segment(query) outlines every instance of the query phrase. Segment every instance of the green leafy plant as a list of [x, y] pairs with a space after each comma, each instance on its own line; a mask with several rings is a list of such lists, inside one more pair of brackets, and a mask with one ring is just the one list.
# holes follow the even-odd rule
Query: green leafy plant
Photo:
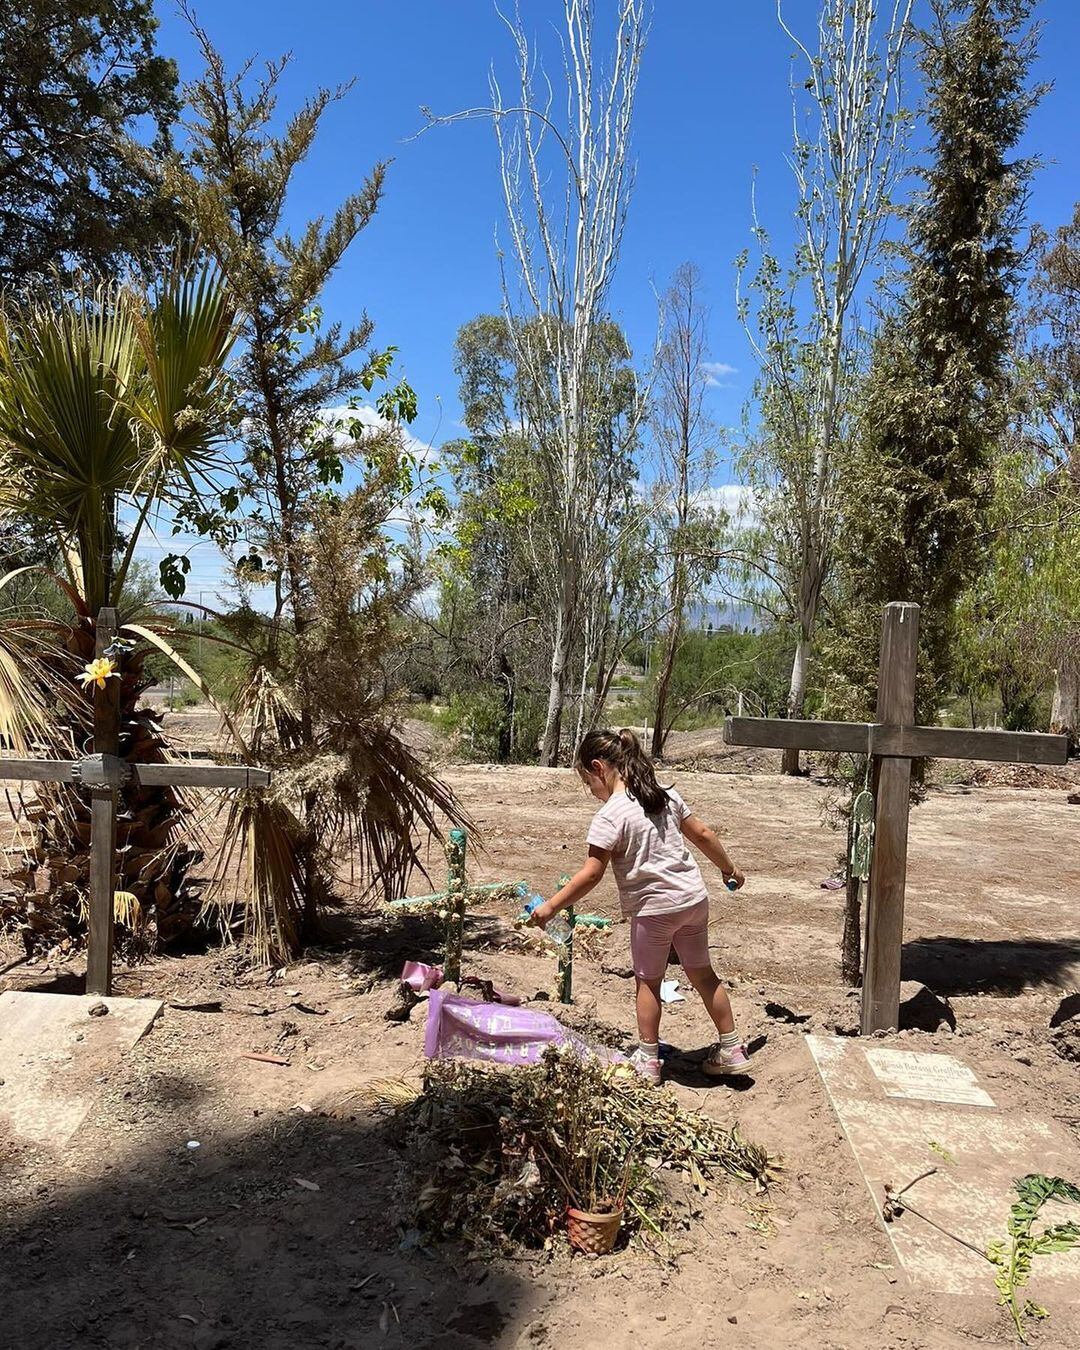
[[1033, 1232], [1036, 1219], [1044, 1205], [1052, 1199], [1080, 1204], [1080, 1188], [1060, 1178], [1036, 1174], [1030, 1174], [1013, 1182], [1019, 1198], [1012, 1205], [1007, 1226], [1010, 1241], [994, 1241], [988, 1247], [986, 1255], [997, 1269], [995, 1280], [1001, 1305], [1008, 1308], [1021, 1341], [1027, 1343], [1024, 1324], [1026, 1319], [1040, 1319], [1048, 1316], [1047, 1310], [1029, 1299], [1021, 1300], [1020, 1291], [1027, 1285], [1035, 1256], [1066, 1251], [1080, 1245], [1080, 1224], [1070, 1220], [1048, 1226], [1041, 1232]]

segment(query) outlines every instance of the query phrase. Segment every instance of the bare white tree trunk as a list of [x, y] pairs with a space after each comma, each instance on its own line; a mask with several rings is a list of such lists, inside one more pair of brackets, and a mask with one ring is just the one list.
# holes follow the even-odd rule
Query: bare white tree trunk
[[[790, 719], [801, 716], [805, 694], [811, 649], [810, 639], [801, 627], [796, 643], [792, 665], [787, 702], [787, 713]], [[782, 753], [782, 772], [789, 774], [798, 774], [800, 770], [799, 753], [797, 749], [786, 748]]]
[[565, 0], [565, 120], [556, 123], [552, 90], [542, 77], [519, 9], [508, 23], [517, 50], [520, 102], [508, 107], [493, 80], [493, 109], [508, 225], [516, 268], [516, 287], [504, 280], [504, 302], [547, 497], [547, 554], [554, 625], [547, 713], [540, 754], [541, 764], [557, 764], [568, 668], [579, 633], [585, 591], [595, 571], [587, 566], [590, 533], [603, 526], [594, 512], [600, 483], [595, 468], [595, 437], [604, 399], [595, 385], [598, 336], [619, 254], [633, 177], [630, 139], [639, 68], [646, 37], [645, 0], [619, 0], [606, 68], [594, 54], [594, 0]]
[[663, 301], [664, 321], [655, 388], [653, 426], [659, 452], [660, 534], [670, 566], [667, 600], [668, 623], [656, 686], [651, 750], [654, 755], [662, 754], [673, 720], [669, 698], [692, 590], [704, 585], [714, 567], [702, 565], [704, 535], [710, 535], [715, 548], [719, 523], [716, 511], [702, 508], [701, 493], [708, 483], [716, 460], [717, 429], [704, 412], [704, 395], [707, 384], [707, 314], [701, 299], [701, 278], [697, 267], [688, 263], [678, 267]]
[[1055, 672], [1055, 682], [1049, 730], [1053, 733], [1068, 735], [1073, 745], [1080, 741], [1080, 661], [1074, 655], [1060, 662]]
[[[790, 716], [801, 716], [821, 600], [830, 576], [839, 517], [838, 485], [847, 435], [844, 385], [858, 338], [854, 307], [861, 280], [879, 257], [900, 163], [905, 124], [900, 112], [902, 64], [913, 0], [823, 0], [816, 54], [788, 26], [777, 0], [778, 19], [806, 66], [793, 83], [793, 152], [790, 160], [798, 189], [799, 257], [787, 278], [766, 251], [758, 278], [761, 299], [751, 340], [762, 369], [764, 433], [741, 458], [759, 502], [773, 579], [798, 637], [787, 704]], [[817, 134], [807, 138], [800, 121], [806, 93]], [[785, 754], [785, 772], [798, 772], [799, 753]], [[759, 240], [766, 237], [755, 219]]]

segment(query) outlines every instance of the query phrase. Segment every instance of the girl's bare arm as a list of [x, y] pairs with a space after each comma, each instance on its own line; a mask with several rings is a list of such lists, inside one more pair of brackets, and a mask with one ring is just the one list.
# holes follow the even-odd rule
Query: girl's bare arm
[[745, 875], [735, 867], [718, 835], [696, 816], [690, 815], [682, 823], [681, 828], [685, 838], [717, 866], [726, 881], [730, 878], [736, 882], [737, 887], [741, 887], [745, 881]]
[[588, 859], [574, 876], [549, 899], [533, 911], [529, 921], [542, 928], [559, 912], [587, 894], [600, 882], [611, 854], [607, 851], [590, 845]]

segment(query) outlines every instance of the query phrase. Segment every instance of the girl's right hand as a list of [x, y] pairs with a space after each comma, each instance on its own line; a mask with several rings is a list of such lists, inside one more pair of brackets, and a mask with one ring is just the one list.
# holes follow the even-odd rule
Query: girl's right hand
[[558, 911], [549, 900], [538, 906], [531, 912], [528, 922], [528, 926], [536, 926], [544, 929]]
[[[744, 874], [736, 868], [731, 873], [722, 873], [723, 879], [728, 888], [736, 890], [742, 888], [746, 879]], [[734, 886], [729, 885], [734, 882]]]

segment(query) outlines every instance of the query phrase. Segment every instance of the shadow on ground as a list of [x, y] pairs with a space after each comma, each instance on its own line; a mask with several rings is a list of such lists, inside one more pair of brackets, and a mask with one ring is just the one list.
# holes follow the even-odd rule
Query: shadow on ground
[[451, 1247], [428, 1253], [403, 1234], [392, 1218], [397, 1158], [371, 1120], [299, 1116], [232, 1140], [203, 1140], [199, 1150], [188, 1150], [182, 1137], [171, 1147], [142, 1154], [90, 1184], [58, 1163], [51, 1187], [21, 1192], [17, 1167], [6, 1179], [5, 1221], [0, 1242], [0, 1307], [5, 1308], [0, 1342], [24, 1350], [134, 1350], [151, 1346], [169, 1350], [309, 1350], [314, 1347], [348, 1350], [377, 1346], [422, 1346], [429, 1350], [469, 1350], [488, 1345], [512, 1345], [534, 1314], [535, 1287], [514, 1272], [471, 1263]]
[[[344, 966], [355, 976], [371, 975], [381, 979], [398, 979], [406, 959], [440, 964], [445, 954], [446, 936], [445, 923], [435, 915], [402, 913], [388, 916], [382, 911], [372, 914], [349, 915], [344, 913], [328, 917], [320, 940], [305, 951], [305, 959]], [[470, 913], [466, 916], [464, 944], [472, 950], [520, 949], [520, 938], [501, 916]]]
[[1015, 995], [1034, 988], [1075, 988], [1080, 981], [1080, 940], [979, 940], [940, 936], [932, 938], [921, 938], [903, 945], [902, 979], [921, 982], [940, 995]]

